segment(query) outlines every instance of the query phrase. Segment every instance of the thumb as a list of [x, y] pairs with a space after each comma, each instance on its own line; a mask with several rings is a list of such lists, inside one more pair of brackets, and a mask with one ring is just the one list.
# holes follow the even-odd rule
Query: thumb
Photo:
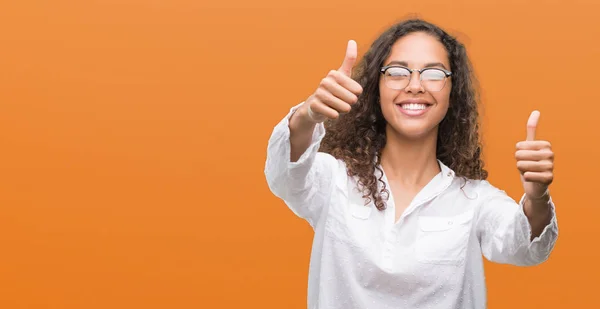
[[525, 140], [531, 141], [535, 140], [535, 134], [538, 122], [540, 116], [540, 112], [536, 110], [531, 113], [531, 114], [528, 120], [527, 125], [527, 139]]
[[357, 58], [357, 45], [355, 41], [353, 40], [349, 40], [348, 43], [345, 57], [343, 62], [339, 70], [343, 73], [348, 76], [351, 76], [352, 70], [352, 69]]

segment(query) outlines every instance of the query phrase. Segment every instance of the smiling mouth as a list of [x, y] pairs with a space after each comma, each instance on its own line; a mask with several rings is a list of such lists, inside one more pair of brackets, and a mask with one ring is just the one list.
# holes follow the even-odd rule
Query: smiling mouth
[[420, 110], [424, 110], [431, 105], [427, 104], [419, 103], [405, 103], [403, 104], [396, 104], [399, 105], [402, 109], [407, 110], [413, 110], [417, 111]]

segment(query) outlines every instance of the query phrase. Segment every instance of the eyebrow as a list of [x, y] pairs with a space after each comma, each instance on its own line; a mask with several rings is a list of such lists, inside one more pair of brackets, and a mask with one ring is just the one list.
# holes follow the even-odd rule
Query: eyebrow
[[[438, 62], [431, 62], [433, 63], [429, 63], [425, 64], [424, 68], [439, 67], [443, 67], [441, 68], [448, 69], [442, 63]], [[408, 67], [408, 63], [404, 61], [392, 61], [386, 65], [400, 65], [406, 67]]]

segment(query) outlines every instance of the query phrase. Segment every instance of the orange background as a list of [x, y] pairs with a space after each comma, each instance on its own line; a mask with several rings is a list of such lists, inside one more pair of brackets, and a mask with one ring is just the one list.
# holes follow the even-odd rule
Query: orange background
[[412, 12], [444, 27], [465, 42], [483, 87], [485, 154], [491, 182], [518, 198], [522, 192], [513, 155], [516, 142], [526, 137], [525, 123], [532, 109], [541, 110], [538, 138], [551, 140], [556, 154], [556, 179], [551, 191], [557, 204], [560, 238], [549, 262], [533, 268], [486, 264], [490, 308], [594, 308], [600, 306], [597, 291], [599, 268], [597, 183], [600, 134], [597, 129], [600, 98], [600, 26], [598, 19], [600, 4], [594, 1], [365, 1], [352, 6], [346, 1], [256, 1], [124, 0], [54, 1], [20, 0], [0, 3], [0, 308], [304, 308], [312, 230], [268, 191], [263, 172], [267, 141], [273, 127], [290, 108], [308, 96], [328, 70], [340, 67], [348, 38], [358, 41], [359, 55], [383, 29]]

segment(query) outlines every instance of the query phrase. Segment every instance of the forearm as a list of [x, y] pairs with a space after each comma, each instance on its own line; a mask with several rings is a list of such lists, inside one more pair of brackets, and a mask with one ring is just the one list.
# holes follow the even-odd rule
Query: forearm
[[524, 210], [525, 214], [528, 219], [532, 231], [531, 240], [532, 240], [536, 237], [540, 236], [545, 227], [550, 223], [552, 217], [549, 202], [550, 198], [549, 194], [545, 194], [545, 195], [538, 199], [532, 199], [527, 196], [525, 197], [524, 206]]
[[296, 162], [307, 149], [310, 145], [312, 140], [312, 136], [315, 128], [316, 123], [312, 122], [308, 120], [305, 114], [307, 111], [305, 106], [301, 106], [292, 116], [289, 123], [290, 133], [290, 158], [291, 162]]

